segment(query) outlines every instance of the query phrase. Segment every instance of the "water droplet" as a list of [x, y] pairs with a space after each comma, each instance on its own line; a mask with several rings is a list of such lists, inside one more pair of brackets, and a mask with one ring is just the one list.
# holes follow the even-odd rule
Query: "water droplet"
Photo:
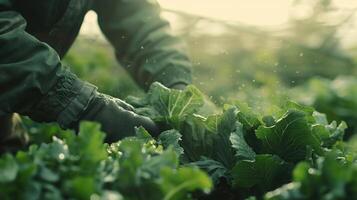
[[65, 155], [62, 153], [59, 154], [59, 159], [62, 160], [65, 158]]
[[298, 55], [301, 57], [305, 56], [304, 55], [302, 52]]

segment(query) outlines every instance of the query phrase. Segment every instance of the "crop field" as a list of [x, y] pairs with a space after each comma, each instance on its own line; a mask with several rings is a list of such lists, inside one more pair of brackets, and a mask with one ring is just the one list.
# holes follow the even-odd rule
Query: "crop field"
[[[148, 117], [159, 126], [160, 134], [154, 136], [142, 127], [135, 127], [135, 135], [110, 143], [105, 142], [106, 133], [101, 130], [101, 124], [81, 120], [78, 131], [64, 130], [54, 123], [38, 123], [25, 116], [21, 116], [22, 128], [29, 134], [29, 145], [0, 155], [0, 200], [195, 200], [357, 200], [357, 39], [356, 35], [357, 19], [354, 14], [356, 9], [351, 6], [340, 8], [352, 1], [324, 0], [290, 0], [291, 9], [285, 23], [277, 26], [258, 26], [217, 18], [218, 7], [205, 16], [206, 7], [202, 5], [202, 13], [187, 12], [164, 7], [162, 16], [172, 20], [173, 33], [185, 41], [192, 66], [194, 81], [183, 90], [170, 89], [158, 82], [153, 82], [147, 90], [141, 89], [117, 59], [113, 49], [105, 38], [81, 33], [62, 63], [81, 79], [98, 87], [98, 91], [124, 100], [133, 106], [135, 113]], [[251, 13], [258, 18], [264, 13], [258, 5]], [[184, 0], [158, 0], [166, 4], [175, 1], [184, 6]], [[221, 0], [234, 4], [232, 0]], [[272, 13], [265, 18], [273, 17]]]
[[[142, 199], [162, 199], [166, 200], [181, 199], [265, 199], [269, 200], [298, 199], [352, 199], [357, 196], [357, 187], [356, 140], [342, 141], [349, 128], [345, 122], [329, 121], [325, 114], [315, 111], [314, 108], [287, 101], [271, 115], [264, 116], [254, 111], [245, 103], [237, 101], [225, 105], [219, 114], [203, 116], [199, 114], [204, 104], [204, 96], [195, 86], [190, 86], [184, 91], [169, 89], [158, 83], [154, 83], [144, 97], [130, 97], [127, 101], [136, 107], [136, 112], [150, 117], [160, 124], [164, 130], [157, 138], [153, 138], [145, 129], [138, 127], [135, 136], [110, 144], [103, 143], [104, 135], [99, 129], [100, 125], [88, 122], [82, 122], [78, 136], [70, 131], [62, 131], [58, 127], [50, 125], [45, 126], [26, 121], [28, 129], [33, 138], [33, 144], [26, 151], [18, 151], [15, 155], [7, 154], [0, 158], [0, 193], [3, 199], [125, 199], [131, 200]], [[20, 187], [21, 193], [17, 192]]]

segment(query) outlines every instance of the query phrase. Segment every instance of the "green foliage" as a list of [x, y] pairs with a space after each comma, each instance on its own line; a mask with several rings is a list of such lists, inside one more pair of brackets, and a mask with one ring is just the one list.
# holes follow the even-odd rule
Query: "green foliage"
[[6, 154], [2, 160], [0, 160], [0, 181], [1, 183], [5, 183], [13, 181], [16, 177], [18, 169], [18, 166], [15, 160], [12, 156]]
[[194, 168], [181, 168], [176, 171], [174, 171], [168, 168], [162, 168], [161, 175], [163, 178], [161, 182], [163, 192], [166, 194], [163, 200], [179, 200], [189, 198], [185, 194], [189, 192], [189, 191], [193, 191], [199, 189], [205, 189], [207, 193], [212, 186], [212, 182], [208, 178], [207, 180], [206, 174], [199, 170]]
[[253, 186], [257, 187], [257, 190], [264, 191], [268, 191], [276, 187], [289, 180], [290, 173], [290, 169], [289, 165], [277, 156], [272, 155], [268, 154], [262, 154], [256, 156], [254, 160], [243, 160], [237, 163], [232, 170], [232, 175], [234, 179], [234, 183], [235, 187], [252, 188]]
[[171, 126], [177, 128], [180, 126], [180, 122], [184, 120], [189, 115], [191, 115], [197, 111], [204, 103], [203, 96], [199, 90], [192, 86], [188, 86], [185, 91], [173, 90], [165, 87], [159, 83], [155, 81], [151, 86], [148, 92], [146, 99], [142, 101], [146, 107], [143, 110], [137, 109], [137, 113], [147, 115], [156, 121], [162, 121], [166, 122]]
[[[29, 131], [34, 138], [32, 142], [39, 145], [32, 145], [27, 152], [20, 151], [15, 156], [8, 154], [0, 158], [0, 195], [6, 199], [87, 199], [91, 198], [135, 200], [146, 199], [180, 200], [193, 199], [207, 200], [220, 198], [231, 199], [342, 199], [357, 195], [355, 177], [357, 173], [356, 162], [357, 158], [356, 139], [352, 139], [349, 143], [342, 142], [347, 127], [346, 123], [329, 122], [327, 116], [311, 108], [287, 100], [267, 116], [257, 112], [246, 104], [236, 101], [231, 105], [225, 105], [221, 113], [205, 116], [197, 114], [203, 105], [203, 94], [192, 85], [181, 91], [167, 88], [159, 83], [153, 83], [147, 95], [142, 98], [129, 98], [138, 113], [151, 117], [165, 129], [155, 140], [142, 126], [136, 129], [136, 136], [130, 137], [109, 145], [103, 143], [104, 137], [99, 125], [86, 122], [81, 123], [78, 136], [69, 131], [62, 131], [57, 127], [26, 123]], [[18, 194], [18, 188], [23, 188], [23, 192]], [[41, 132], [45, 133], [44, 138], [40, 137]], [[213, 192], [208, 193], [214, 185]]]
[[271, 200], [288, 200], [319, 199], [325, 200], [332, 199], [356, 199], [357, 177], [357, 166], [355, 162], [344, 162], [335, 158], [339, 156], [332, 152], [325, 156], [317, 159], [316, 166], [312, 166], [309, 163], [303, 162], [296, 166], [293, 173], [293, 182], [266, 194], [264, 199]]
[[288, 111], [283, 117], [276, 121], [275, 125], [269, 127], [261, 126], [256, 130], [256, 134], [258, 139], [262, 140], [263, 147], [262, 151], [266, 153], [276, 154], [283, 159], [289, 162], [293, 162], [294, 163], [302, 160], [305, 158], [307, 149], [306, 146], [310, 146], [317, 152], [321, 152], [320, 141], [312, 133], [311, 124], [308, 122], [306, 113], [302, 111]]
[[[183, 91], [174, 90], [166, 88], [159, 83], [150, 88], [148, 97], [136, 102], [143, 102], [137, 110], [149, 116], [153, 117], [156, 121], [176, 130], [164, 133], [165, 138], [170, 133], [175, 147], [181, 155], [183, 148], [182, 163], [190, 166], [195, 165], [206, 171], [211, 177], [219, 191], [213, 191], [217, 194], [221, 191], [229, 191], [233, 198], [242, 197], [248, 197], [254, 195], [260, 198], [266, 193], [290, 181], [293, 167], [298, 163], [302, 161], [312, 164], [316, 162], [316, 158], [323, 156], [342, 140], [346, 126], [343, 121], [338, 127], [336, 121], [329, 124], [327, 118], [322, 114], [314, 111], [314, 109], [291, 102], [286, 102], [271, 116], [266, 116], [256, 113], [245, 104], [235, 102], [236, 105], [226, 105], [223, 113], [209, 116], [201, 116], [196, 113], [202, 105], [187, 98], [173, 98], [183, 96], [198, 90], [191, 86]], [[173, 115], [168, 111], [175, 107], [173, 105], [189, 107], [185, 115]], [[196, 91], [193, 99], [202, 99], [202, 94]], [[146, 100], [158, 96], [155, 101]], [[202, 199], [210, 199], [210, 196], [203, 196]], [[228, 183], [223, 190], [221, 184]], [[178, 148], [177, 144], [181, 145], [182, 149]]]
[[[186, 17], [182, 18], [192, 32], [184, 34], [194, 65], [194, 81], [213, 101], [223, 104], [229, 99], [239, 99], [248, 102], [252, 107], [245, 103], [234, 101], [219, 114], [201, 116], [197, 114], [204, 100], [203, 95], [193, 86], [182, 92], [168, 89], [159, 84], [153, 84], [148, 96], [141, 98], [131, 98], [130, 102], [137, 107], [137, 112], [155, 119], [165, 131], [155, 140], [142, 128], [137, 128], [137, 136], [109, 145], [103, 144], [103, 134], [99, 132], [97, 125], [84, 123], [77, 137], [70, 131], [62, 131], [58, 126], [38, 124], [24, 120], [33, 144], [26, 152], [19, 151], [16, 155], [3, 155], [0, 159], [0, 199], [116, 199], [120, 200], [159, 199], [261, 199], [266, 191], [275, 190], [265, 195], [265, 199], [352, 199], [357, 195], [356, 140], [353, 136], [349, 143], [342, 142], [342, 138], [357, 133], [357, 104], [356, 79], [355, 50], [343, 49], [338, 36], [343, 23], [349, 21], [335, 15], [331, 0], [298, 0], [307, 3], [312, 12], [302, 18], [291, 18], [284, 31], [270, 32], [256, 28], [216, 24], [209, 19], [211, 30], [222, 30], [221, 34], [212, 34], [198, 25], [196, 29], [191, 26], [196, 22], [201, 25], [202, 18], [190, 20]], [[80, 38], [66, 57], [64, 61], [78, 76], [98, 86], [100, 91], [123, 98], [129, 94], [141, 95], [142, 91], [136, 86], [125, 70], [116, 63], [114, 55], [108, 45], [99, 40]], [[287, 96], [313, 107], [324, 115], [309, 108], [292, 103], [282, 106], [276, 106]], [[216, 188], [210, 195], [189, 193], [198, 189], [208, 191], [211, 186], [210, 179], [196, 167], [208, 172]], [[333, 78], [340, 74], [348, 74], [352, 77], [340, 77], [333, 81], [316, 77], [303, 86], [290, 90], [286, 88], [307, 82], [309, 78], [319, 76], [327, 78]]]
[[256, 154], [250, 146], [249, 146], [244, 137], [244, 131], [242, 126], [238, 121], [237, 126], [235, 132], [232, 133], [230, 137], [230, 141], [232, 145], [232, 147], [235, 151], [235, 157], [239, 160], [254, 160], [256, 156]]
[[[32, 145], [27, 152], [20, 151], [15, 155], [5, 154], [0, 159], [0, 195], [2, 199], [114, 199], [118, 200], [159, 199], [173, 200], [178, 199], [191, 199], [191, 191], [202, 190], [207, 192], [212, 188], [211, 181], [204, 172], [195, 167], [178, 167], [178, 155], [174, 150], [177, 139], [174, 133], [167, 132], [162, 136], [165, 140], [157, 142], [142, 128], [137, 128], [137, 136], [125, 139], [109, 145], [103, 143], [104, 135], [100, 130], [100, 125], [87, 122], [83, 122], [80, 127], [79, 134], [64, 132], [61, 139], [54, 137], [50, 143], [43, 143], [39, 145]], [[158, 143], [169, 145], [166, 150]], [[169, 140], [168, 137], [175, 137]]]
[[[348, 136], [352, 135], [353, 133], [357, 133], [357, 126], [356, 128], [357, 120], [357, 80], [355, 77], [341, 76], [332, 81], [326, 79], [316, 78], [309, 81], [305, 86], [295, 89], [295, 98], [299, 99], [303, 103], [314, 106], [319, 112], [326, 113], [328, 120], [344, 121], [348, 124], [349, 128], [347, 131]], [[301, 95], [304, 94], [300, 91], [304, 91], [310, 94], [309, 96]]]

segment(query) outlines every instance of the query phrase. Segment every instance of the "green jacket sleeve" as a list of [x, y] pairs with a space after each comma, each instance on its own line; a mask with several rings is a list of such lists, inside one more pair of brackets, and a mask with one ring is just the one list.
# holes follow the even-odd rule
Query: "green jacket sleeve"
[[0, 111], [7, 113], [11, 113], [15, 112], [28, 116], [36, 121], [47, 122], [58, 121], [65, 129], [72, 121], [76, 120], [79, 114], [89, 102], [96, 88], [95, 87], [80, 80], [73, 74], [63, 67], [57, 54], [51, 47], [46, 44], [41, 42], [25, 31], [26, 25], [25, 19], [18, 13], [10, 9], [8, 1], [0, 1]]
[[122, 66], [126, 68], [134, 78], [142, 87], [147, 88], [153, 81], [158, 81], [169, 87], [178, 84], [187, 84], [191, 83], [191, 64], [185, 52], [185, 48], [183, 42], [171, 34], [168, 22], [164, 20], [160, 17], [160, 8], [158, 4], [155, 0], [95, 0], [94, 9], [97, 13], [99, 26], [105, 35], [114, 47], [118, 59]]

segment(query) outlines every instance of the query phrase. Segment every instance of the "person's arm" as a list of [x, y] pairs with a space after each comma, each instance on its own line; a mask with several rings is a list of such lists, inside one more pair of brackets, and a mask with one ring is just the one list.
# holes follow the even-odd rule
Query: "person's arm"
[[95, 0], [93, 9], [97, 12], [99, 25], [104, 34], [115, 48], [116, 55], [122, 66], [129, 71], [134, 78], [142, 87], [147, 88], [152, 82], [157, 81], [168, 87], [173, 87], [182, 88], [186, 85], [191, 83], [191, 64], [186, 54], [183, 42], [171, 34], [168, 22], [164, 20], [160, 17], [160, 8], [155, 0]]
[[78, 79], [75, 75], [68, 70], [61, 64], [60, 59], [56, 52], [48, 45], [40, 41], [25, 31], [26, 25], [26, 20], [18, 12], [11, 10], [9, 1], [4, 0], [0, 2], [0, 111], [7, 113], [11, 113], [16, 112], [23, 115], [26, 115], [37, 121], [44, 122], [52, 122], [57, 121], [62, 127], [67, 128], [72, 121], [78, 120], [79, 112], [85, 109], [94, 94], [95, 87]]
[[5, 7], [9, 4], [3, 4], [0, 0], [0, 110], [4, 113], [11, 113], [16, 112], [20, 114], [29, 116], [33, 120], [41, 122], [58, 122], [62, 128], [76, 128], [81, 120], [85, 120], [99, 122], [102, 126], [102, 130], [107, 133], [106, 141], [110, 142], [115, 141], [126, 136], [132, 136], [135, 132], [135, 127], [142, 126], [148, 130], [151, 134], [159, 134], [154, 122], [148, 118], [135, 114], [131, 106], [120, 100], [100, 93], [96, 91], [96, 87], [79, 79], [72, 73], [67, 70], [63, 67], [57, 54], [51, 47], [33, 37], [25, 31], [26, 25], [26, 20], [18, 13]]

